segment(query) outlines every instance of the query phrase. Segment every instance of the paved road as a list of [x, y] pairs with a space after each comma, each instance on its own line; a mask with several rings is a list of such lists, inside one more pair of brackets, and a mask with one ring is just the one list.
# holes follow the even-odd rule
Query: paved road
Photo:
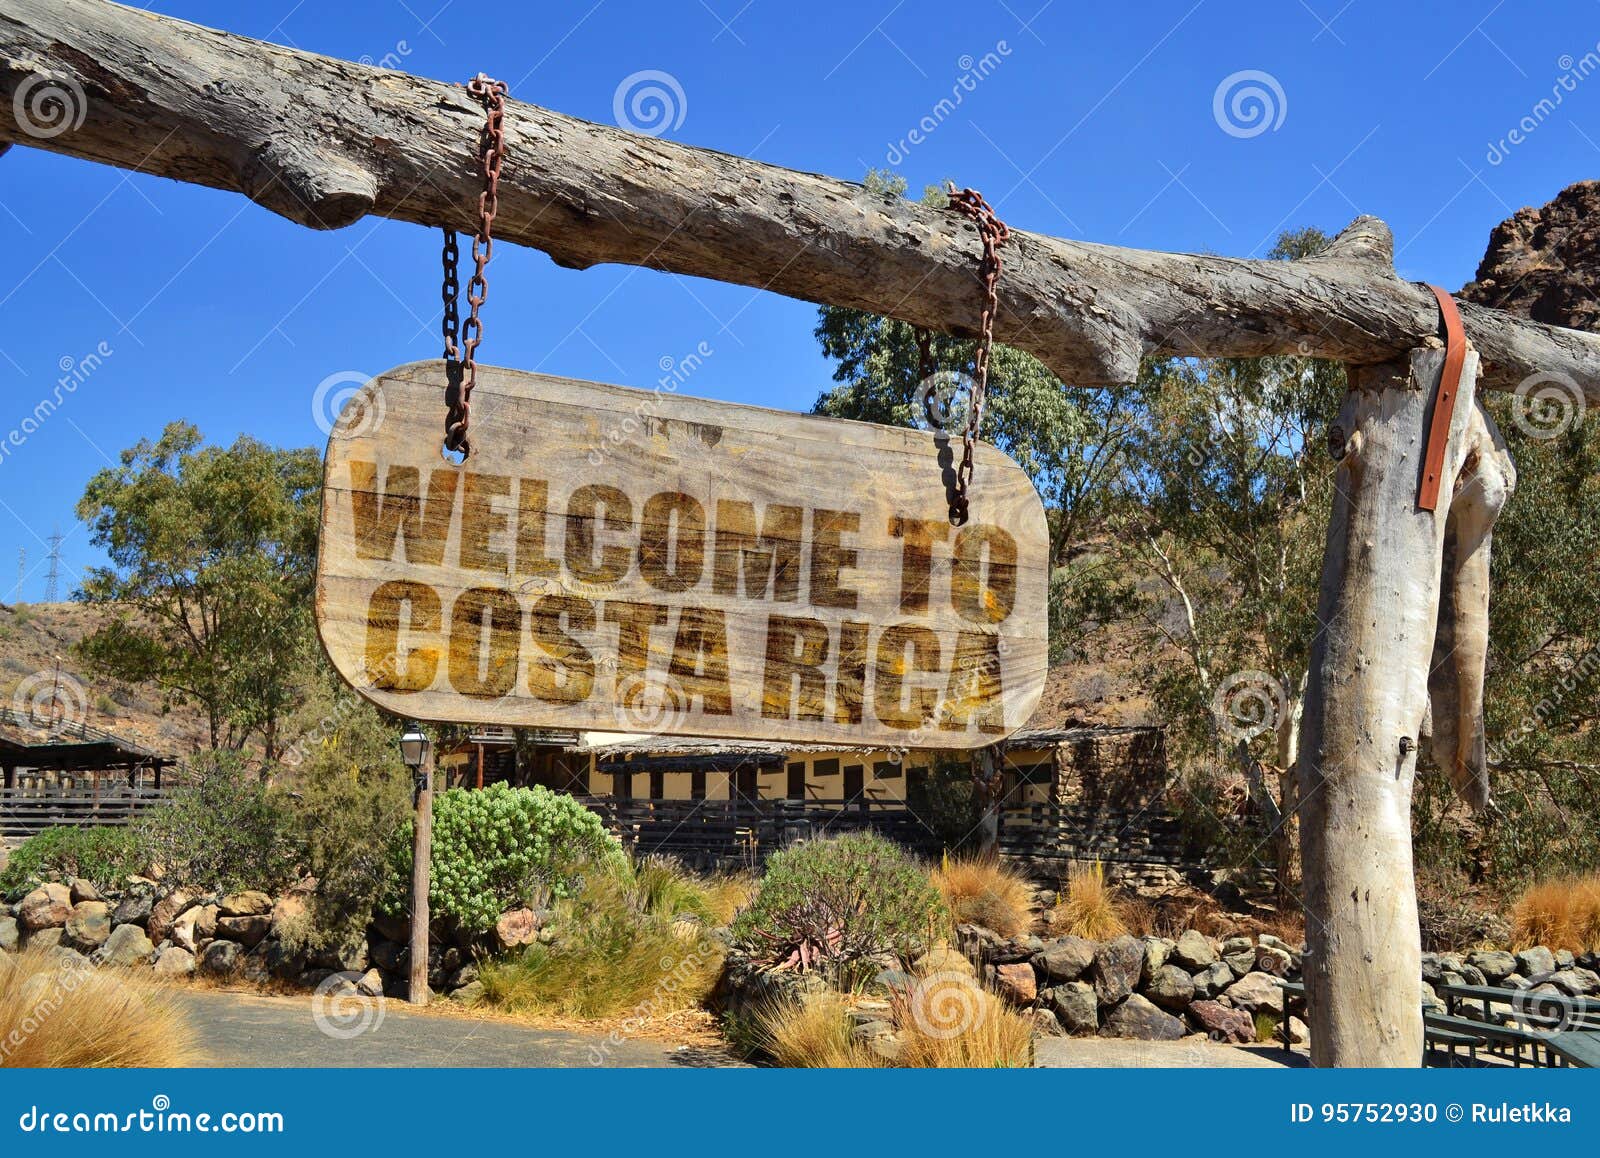
[[[322, 1031], [313, 1015], [313, 999], [269, 997], [203, 990], [184, 990], [174, 994], [198, 1028], [201, 1047], [214, 1065], [233, 1067], [591, 1067], [660, 1067], [732, 1065], [732, 1059], [720, 1052], [642, 1040], [609, 1040], [604, 1035], [533, 1028], [512, 1023], [413, 1011], [400, 1002], [386, 1001], [379, 1021], [374, 1004], [366, 1031], [344, 1039]], [[348, 1030], [362, 1024], [352, 1020]]]
[[1304, 1067], [1309, 1064], [1307, 1056], [1299, 1050], [1292, 1053], [1271, 1045], [1242, 1047], [1201, 1041], [1149, 1042], [1117, 1039], [1052, 1037], [1037, 1040], [1035, 1063], [1039, 1068], [1265, 1068]]

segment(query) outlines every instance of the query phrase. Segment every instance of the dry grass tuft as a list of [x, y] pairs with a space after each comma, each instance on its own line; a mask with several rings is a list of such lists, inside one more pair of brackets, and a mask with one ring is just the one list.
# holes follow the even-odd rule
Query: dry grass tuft
[[45, 952], [27, 951], [17, 956], [0, 955], [0, 1067], [36, 1068], [41, 1067], [85, 1068], [170, 1067], [192, 1064], [200, 1057], [193, 1030], [173, 1001], [172, 994], [148, 980], [118, 971], [71, 965]]
[[975, 986], [960, 988], [966, 1014], [958, 1033], [925, 1016], [919, 1018], [909, 1006], [913, 998], [902, 997], [895, 999], [896, 1023], [904, 1043], [898, 1064], [914, 1068], [1025, 1068], [1031, 1066], [1033, 1026], [1027, 1017], [1008, 1006], [1002, 999]]
[[1124, 935], [1128, 930], [1127, 924], [1119, 912], [1113, 889], [1106, 882], [1102, 863], [1074, 864], [1049, 919], [1049, 931], [1054, 936], [1076, 936], [1091, 940], [1104, 941]]
[[778, 1065], [787, 1068], [872, 1068], [882, 1064], [876, 1055], [854, 1040], [851, 1021], [842, 997], [836, 994], [818, 994], [803, 1002], [779, 1001], [756, 1013], [754, 1038], [756, 1046]]
[[947, 853], [942, 862], [931, 874], [932, 882], [943, 897], [955, 923], [974, 923], [1005, 937], [1014, 937], [1029, 930], [1033, 924], [1032, 891], [1025, 877], [992, 859], [979, 857], [952, 858]]
[[1539, 945], [1578, 952], [1600, 949], [1600, 874], [1586, 877], [1552, 879], [1529, 886], [1513, 905], [1511, 912], [1513, 948], [1520, 949]]

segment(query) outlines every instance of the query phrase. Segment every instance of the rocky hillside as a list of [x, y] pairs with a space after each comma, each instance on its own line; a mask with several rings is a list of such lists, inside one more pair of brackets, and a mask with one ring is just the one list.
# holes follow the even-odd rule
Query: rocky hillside
[[100, 612], [79, 603], [0, 605], [0, 707], [26, 709], [28, 702], [50, 702], [59, 663], [62, 712], [74, 719], [162, 753], [183, 757], [199, 749], [207, 741], [204, 718], [189, 708], [164, 709], [159, 691], [147, 685], [127, 685], [92, 678], [73, 651], [73, 645], [92, 629]]
[[1570, 185], [1545, 206], [1523, 208], [1495, 228], [1475, 279], [1460, 290], [1461, 298], [1554, 325], [1600, 332], [1600, 300], [1593, 289], [1600, 280], [1600, 180]]

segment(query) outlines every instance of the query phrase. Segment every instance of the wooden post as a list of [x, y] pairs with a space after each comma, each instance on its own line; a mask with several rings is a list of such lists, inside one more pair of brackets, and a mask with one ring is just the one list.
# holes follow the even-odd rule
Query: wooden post
[[410, 950], [409, 1003], [420, 1006], [428, 1004], [429, 905], [432, 817], [432, 780], [434, 769], [433, 747], [430, 743], [422, 766], [417, 772], [414, 827]]
[[[1329, 433], [1329, 446], [1339, 465], [1318, 609], [1320, 630], [1312, 649], [1299, 773], [1308, 953], [1305, 964], [1312, 1060], [1318, 1066], [1419, 1066], [1423, 1058], [1420, 940], [1412, 862], [1411, 799], [1418, 749], [1429, 707], [1428, 676], [1439, 606], [1447, 506], [1430, 513], [1416, 505], [1430, 406], [1445, 354], [1440, 350], [1416, 350], [1408, 358], [1353, 370], [1349, 394]], [[1476, 352], [1468, 351], [1448, 440], [1442, 477], [1448, 488], [1461, 472], [1475, 411]]]

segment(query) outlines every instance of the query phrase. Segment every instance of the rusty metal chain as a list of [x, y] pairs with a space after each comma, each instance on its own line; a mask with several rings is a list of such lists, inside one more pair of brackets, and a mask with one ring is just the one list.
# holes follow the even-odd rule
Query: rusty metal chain
[[949, 521], [958, 528], [967, 522], [969, 511], [969, 490], [974, 467], [974, 450], [982, 419], [986, 397], [990, 357], [993, 341], [993, 324], [998, 307], [996, 286], [1003, 266], [999, 250], [1009, 238], [1009, 229], [997, 216], [980, 193], [970, 188], [957, 191], [953, 184], [947, 189], [950, 207], [972, 219], [977, 227], [984, 246], [979, 272], [986, 293], [980, 321], [980, 332], [974, 365], [973, 387], [964, 430], [962, 458], [956, 473], [956, 482], [949, 510]]
[[458, 243], [455, 230], [446, 228], [443, 253], [444, 354], [447, 376], [445, 449], [466, 456], [471, 453], [467, 435], [470, 423], [470, 399], [475, 383], [476, 366], [475, 355], [484, 333], [479, 311], [487, 298], [486, 268], [492, 256], [492, 229], [497, 209], [498, 184], [504, 155], [504, 104], [508, 86], [480, 73], [467, 84], [468, 92], [484, 106], [485, 118], [479, 142], [479, 171], [484, 183], [479, 201], [478, 228], [472, 239], [471, 252], [474, 268], [467, 285], [469, 312], [464, 324], [459, 321]]

